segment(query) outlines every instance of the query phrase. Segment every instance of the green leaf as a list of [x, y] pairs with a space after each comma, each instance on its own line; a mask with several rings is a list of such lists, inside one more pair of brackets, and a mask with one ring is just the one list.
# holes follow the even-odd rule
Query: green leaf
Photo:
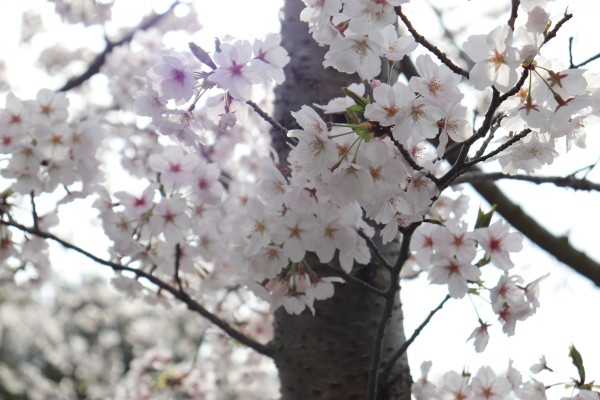
[[569, 349], [569, 355], [572, 359], [572, 363], [574, 364], [578, 371], [579, 377], [580, 378], [578, 382], [579, 385], [583, 385], [585, 382], [585, 369], [584, 369], [582, 357], [578, 350], [577, 350], [573, 344], [572, 344]]
[[351, 111], [360, 112], [364, 112], [365, 108], [364, 106], [359, 104], [355, 104], [347, 108], [347, 110]]
[[350, 97], [353, 101], [354, 100], [357, 105], [362, 105], [363, 107], [370, 103], [369, 102], [369, 101], [355, 93], [346, 87], [343, 87], [342, 90], [345, 95]]
[[491, 210], [485, 214], [481, 208], [479, 209], [477, 219], [475, 225], [475, 229], [480, 228], [484, 228], [489, 226], [491, 222], [491, 219], [495, 210], [496, 206], [497, 205], [493, 205]]

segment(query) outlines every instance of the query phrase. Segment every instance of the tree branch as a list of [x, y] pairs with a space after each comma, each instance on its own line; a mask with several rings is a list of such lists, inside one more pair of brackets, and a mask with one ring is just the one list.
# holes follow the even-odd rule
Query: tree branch
[[518, 9], [520, 4], [520, 0], [511, 0], [511, 13], [509, 18], [507, 22], [508, 26], [510, 27], [512, 31], [514, 31], [514, 27], [518, 13]]
[[435, 309], [432, 310], [425, 319], [415, 330], [409, 339], [405, 342], [401, 348], [396, 351], [382, 371], [381, 376], [385, 381], [384, 385], [384, 389], [392, 385], [396, 381], [397, 377], [388, 378], [395, 363], [406, 351], [411, 344], [413, 343], [423, 330], [429, 323], [433, 317], [437, 312], [441, 310], [444, 305], [451, 297], [450, 295], [446, 295], [446, 296]]
[[524, 130], [513, 136], [508, 141], [504, 143], [500, 146], [489, 153], [480, 157], [473, 159], [464, 162], [464, 167], [468, 168], [469, 167], [474, 165], [485, 161], [491, 158], [505, 150], [528, 135], [528, 134], [532, 132], [531, 129], [524, 129]]
[[155, 14], [145, 19], [139, 26], [135, 28], [128, 34], [121, 39], [115, 42], [112, 42], [107, 39], [105, 49], [95, 57], [86, 70], [80, 75], [70, 78], [62, 87], [57, 90], [59, 92], [66, 92], [81, 85], [93, 76], [98, 73], [104, 64], [109, 53], [111, 53], [114, 48], [130, 42], [137, 31], [143, 30], [147, 30], [157, 24], [162, 19], [168, 15], [179, 3], [179, 0], [173, 2], [169, 8], [163, 14]]
[[467, 78], [469, 78], [469, 73], [460, 67], [455, 64], [448, 58], [446, 54], [437, 47], [432, 44], [423, 36], [418, 33], [412, 25], [409, 19], [404, 15], [402, 11], [401, 6], [396, 6], [395, 9], [396, 13], [400, 18], [403, 22], [416, 41], [422, 45], [435, 55], [439, 60], [454, 72]]
[[573, 37], [570, 37], [569, 40], [569, 49], [568, 47], [569, 53], [569, 61], [570, 65], [569, 68], [571, 69], [575, 69], [583, 66], [595, 60], [600, 58], [600, 53], [597, 54], [578, 64], [574, 64], [573, 62], [572, 47]]
[[507, 175], [500, 172], [492, 173], [487, 173], [480, 171], [468, 172], [459, 177], [454, 183], [472, 183], [484, 181], [494, 181], [503, 179], [524, 181], [539, 184], [549, 183], [558, 187], [569, 188], [579, 191], [600, 191], [600, 184], [584, 179], [580, 179], [570, 175], [565, 177], [561, 176], [534, 176], [518, 174], [516, 175]]
[[299, 141], [295, 138], [290, 138], [287, 136], [288, 130], [284, 127], [267, 113], [258, 106], [255, 102], [249, 100], [245, 102], [262, 118], [273, 127], [276, 132], [284, 136], [286, 141], [295, 144]]
[[584, 253], [574, 248], [569, 242], [567, 237], [556, 237], [549, 232], [534, 219], [513, 202], [495, 185], [491, 182], [487, 181], [479, 181], [470, 183], [490, 205], [496, 205], [496, 210], [516, 229], [523, 233], [527, 238], [560, 261], [569, 266], [574, 270], [592, 281], [595, 285], [600, 286], [600, 264], [590, 258]]
[[42, 231], [38, 229], [25, 226], [13, 221], [0, 220], [0, 225], [16, 228], [22, 232], [27, 233], [49, 240], [56, 242], [65, 248], [72, 250], [101, 265], [107, 266], [116, 271], [126, 271], [134, 273], [137, 276], [145, 279], [157, 287], [161, 290], [169, 293], [174, 297], [185, 304], [189, 310], [196, 312], [224, 331], [227, 335], [259, 353], [268, 357], [273, 358], [273, 353], [270, 347], [258, 342], [234, 328], [225, 321], [209, 311], [185, 292], [165, 282], [153, 275], [138, 269], [130, 267], [103, 259], [85, 250], [50, 233]]
[[420, 221], [409, 225], [403, 232], [402, 240], [400, 250], [400, 254], [391, 272], [390, 283], [386, 296], [386, 302], [377, 327], [377, 333], [374, 340], [374, 346], [373, 357], [369, 374], [368, 395], [367, 400], [376, 400], [380, 389], [379, 382], [380, 365], [382, 357], [383, 344], [386, 333], [386, 329], [394, 309], [395, 302], [400, 290], [400, 271], [411, 254], [409, 248], [412, 235], [416, 229], [420, 225]]
[[461, 60], [465, 62], [469, 70], [473, 67], [474, 63], [471, 59], [462, 48], [463, 47], [459, 46], [453, 32], [450, 31], [445, 23], [444, 24], [443, 14], [441, 10], [433, 5], [430, 0], [428, 2], [430, 7], [437, 17], [439, 26], [441, 27], [444, 33], [444, 37], [449, 40], [452, 46], [457, 50]]
[[[496, 205], [496, 209], [504, 218], [511, 225], [543, 250], [574, 270], [592, 281], [595, 285], [600, 286], [600, 264], [590, 258], [584, 253], [576, 249], [564, 238], [557, 238], [549, 232], [534, 219], [527, 215], [492, 182], [486, 181], [470, 182], [474, 189], [491, 205]], [[400, 64], [401, 72], [409, 79], [414, 76], [418, 76], [415, 66], [409, 58], [405, 57]], [[520, 79], [512, 89], [498, 98], [500, 102], [517, 93], [523, 85], [529, 75], [529, 71], [524, 69]]]
[[556, 24], [552, 30], [546, 34], [544, 40], [540, 46], [540, 48], [546, 43], [555, 37], [562, 26], [565, 23], [573, 17], [573, 15], [566, 12], [565, 13], [561, 19]]

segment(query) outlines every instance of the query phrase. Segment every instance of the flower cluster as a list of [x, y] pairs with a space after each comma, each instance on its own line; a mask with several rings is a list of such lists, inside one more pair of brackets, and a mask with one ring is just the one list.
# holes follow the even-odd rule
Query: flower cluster
[[[546, 385], [541, 381], [537, 379], [524, 380], [522, 374], [513, 366], [514, 362], [510, 361], [506, 372], [500, 375], [496, 373], [488, 366], [483, 366], [473, 375], [466, 371], [459, 373], [455, 371], [449, 371], [444, 374], [439, 385], [434, 384], [428, 377], [432, 366], [431, 360], [421, 363], [421, 376], [412, 386], [413, 397], [417, 400], [462, 399], [483, 400], [516, 398], [522, 400], [546, 400], [553, 385]], [[577, 389], [577, 393], [572, 393], [571, 397], [561, 397], [562, 400], [596, 400], [600, 398], [600, 394], [586, 385], [581, 385]], [[547, 366], [545, 356], [541, 356], [540, 363], [532, 365], [529, 372], [536, 374], [543, 370], [553, 371]]]

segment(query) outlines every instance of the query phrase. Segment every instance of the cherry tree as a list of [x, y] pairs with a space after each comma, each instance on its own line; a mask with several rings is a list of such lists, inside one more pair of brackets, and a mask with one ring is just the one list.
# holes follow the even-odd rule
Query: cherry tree
[[[592, 57], [576, 64], [569, 45], [567, 61], [551, 59], [546, 50], [574, 16], [556, 1], [513, 0], [497, 10], [494, 25], [460, 38], [447, 28], [448, 48], [423, 34], [410, 12], [409, 0], [285, 0], [281, 31], [258, 39], [218, 38], [210, 49], [190, 39], [202, 18], [190, 2], [174, 1], [167, 9], [144, 17], [137, 27], [114, 27], [110, 11], [121, 2], [51, 1], [64, 24], [85, 32], [103, 27], [104, 49], [95, 54], [54, 45], [40, 54], [39, 63], [46, 72], [69, 71], [57, 85], [40, 83], [35, 98], [19, 97], [10, 79], [4, 80], [5, 103], [0, 113], [2, 195], [0, 205], [0, 274], [7, 298], [2, 304], [3, 339], [14, 361], [0, 368], [0, 392], [8, 398], [45, 398], [177, 398], [400, 399], [600, 398], [592, 378], [585, 375], [584, 358], [574, 345], [568, 351], [576, 370], [569, 379], [547, 375], [556, 368], [543, 357], [528, 371], [519, 371], [510, 361], [502, 372], [485, 365], [475, 371], [448, 371], [430, 379], [437, 355], [422, 359], [421, 371], [410, 371], [407, 351], [448, 302], [475, 310], [470, 329], [474, 352], [482, 353], [495, 335], [511, 336], [543, 306], [544, 273], [526, 281], [515, 258], [527, 238], [599, 285], [599, 264], [522, 212], [497, 186], [496, 180], [511, 179], [595, 192], [599, 185], [587, 178], [594, 165], [558, 176], [544, 174], [544, 168], [584, 147], [600, 113], [600, 91]], [[16, 304], [26, 304], [29, 315], [40, 314], [32, 290], [52, 283], [51, 246], [62, 247], [113, 272], [110, 282], [119, 295], [105, 293], [96, 282], [84, 282], [80, 296], [72, 289], [55, 289], [53, 317], [20, 324]], [[411, 335], [405, 335], [400, 290], [408, 281], [425, 278], [433, 288], [442, 288], [445, 294]], [[108, 246], [95, 252], [94, 238], [77, 233], [81, 226], [64, 226], [64, 212], [84, 205], [95, 211], [95, 220]], [[41, 35], [40, 16], [30, 12], [23, 17], [22, 40], [25, 44]], [[469, 185], [491, 205], [479, 208]], [[22, 332], [43, 331], [44, 344]], [[71, 296], [86, 306], [80, 315]], [[131, 299], [149, 304], [131, 308]], [[109, 316], [103, 325], [97, 309]], [[147, 320], [165, 314], [154, 326]], [[165, 44], [170, 33], [176, 45]]]

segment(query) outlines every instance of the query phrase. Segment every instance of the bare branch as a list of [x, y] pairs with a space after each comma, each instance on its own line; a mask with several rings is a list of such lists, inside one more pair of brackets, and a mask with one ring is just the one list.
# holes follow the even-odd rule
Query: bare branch
[[410, 21], [402, 12], [401, 6], [397, 6], [395, 9], [396, 13], [400, 18], [403, 22], [416, 41], [422, 45], [430, 51], [444, 64], [454, 72], [467, 78], [469, 78], [469, 73], [460, 67], [455, 64], [448, 58], [446, 54], [437, 47], [432, 44], [423, 36], [418, 33], [412, 25]]
[[516, 175], [507, 175], [500, 172], [492, 173], [487, 173], [479, 171], [466, 173], [455, 180], [455, 183], [471, 183], [485, 181], [494, 181], [503, 179], [508, 180], [513, 180], [524, 181], [539, 184], [549, 183], [558, 187], [569, 188], [578, 191], [600, 191], [600, 184], [584, 179], [580, 179], [570, 175], [565, 177], [561, 176], [535, 176], [518, 174]]
[[175, 247], [175, 261], [174, 276], [180, 292], [184, 292], [183, 286], [182, 283], [181, 278], [179, 275], [180, 270], [181, 252], [180, 244], [178, 242]]
[[392, 385], [398, 377], [388, 378], [394, 365], [402, 355], [406, 352], [409, 347], [415, 340], [429, 323], [433, 317], [437, 312], [441, 310], [445, 303], [451, 298], [450, 295], [446, 295], [446, 296], [435, 309], [432, 310], [425, 319], [415, 330], [409, 339], [403, 344], [401, 348], [397, 350], [389, 360], [387, 365], [386, 365], [381, 373], [381, 378], [385, 380], [384, 389]]
[[569, 61], [570, 65], [569, 68], [571, 69], [575, 69], [583, 66], [587, 64], [600, 58], [600, 53], [597, 54], [578, 64], [573, 64], [572, 45], [573, 37], [569, 37]]
[[185, 304], [189, 310], [196, 312], [224, 331], [227, 335], [263, 355], [272, 358], [273, 353], [270, 347], [258, 342], [234, 328], [225, 321], [209, 311], [185, 292], [165, 282], [153, 275], [141, 270], [103, 259], [83, 249], [52, 234], [11, 221], [0, 220], [0, 225], [3, 225], [15, 228], [25, 233], [29, 233], [38, 237], [56, 242], [65, 248], [72, 250], [101, 265], [109, 267], [115, 271], [126, 271], [134, 273], [137, 276], [145, 279], [152, 284], [158, 287], [162, 291], [170, 293], [173, 297]]
[[518, 15], [518, 8], [520, 4], [520, 0], [511, 0], [511, 13], [507, 23], [513, 32], [515, 28], [515, 22]]
[[98, 73], [104, 64], [109, 53], [111, 53], [114, 48], [130, 42], [137, 31], [147, 30], [156, 25], [158, 22], [171, 13], [175, 6], [179, 4], [179, 0], [173, 2], [169, 8], [163, 13], [159, 14], [155, 14], [147, 18], [137, 27], [132, 29], [132, 31], [121, 39], [115, 42], [107, 40], [105, 49], [95, 57], [86, 70], [80, 75], [70, 78], [62, 87], [57, 90], [59, 92], [66, 92], [81, 85], [93, 76]]
[[387, 292], [376, 287], [363, 280], [356, 276], [350, 274], [345, 271], [340, 267], [335, 267], [323, 264], [318, 267], [321, 269], [329, 271], [343, 278], [356, 283], [364, 288], [369, 291], [379, 296], [385, 297]]
[[38, 226], [39, 220], [35, 199], [35, 194], [33, 190], [30, 193], [30, 200], [32, 211], [31, 209], [32, 214], [33, 226], [36, 230], [40, 227]]
[[531, 129], [524, 129], [524, 130], [510, 138], [509, 140], [494, 150], [487, 154], [478, 158], [473, 159], [465, 162], [463, 166], [467, 167], [483, 162], [491, 158], [510, 147], [510, 146], [519, 141], [532, 132]]
[[457, 50], [460, 57], [466, 64], [469, 70], [473, 67], [474, 64], [470, 57], [464, 51], [461, 46], [458, 45], [458, 42], [455, 37], [454, 33], [449, 30], [444, 21], [442, 11], [436, 7], [429, 1], [429, 5], [435, 14], [438, 19], [439, 26], [443, 29], [444, 37], [448, 39], [451, 45]]
[[561, 19], [556, 24], [552, 30], [546, 34], [544, 40], [540, 46], [540, 48], [546, 43], [555, 37], [562, 26], [565, 23], [573, 17], [573, 15], [569, 13], [565, 12], [565, 13]]
[[288, 138], [287, 136], [288, 130], [270, 116], [263, 110], [254, 102], [249, 100], [245, 103], [253, 108], [253, 110], [274, 128], [274, 130], [283, 135], [288, 142], [293, 139], [296, 143], [298, 141], [294, 138]]
[[372, 254], [376, 257], [380, 264], [386, 269], [390, 271], [392, 270], [392, 266], [388, 262], [381, 253], [380, 250], [370, 237], [369, 237], [361, 230], [357, 230], [358, 234], [364, 239]]

